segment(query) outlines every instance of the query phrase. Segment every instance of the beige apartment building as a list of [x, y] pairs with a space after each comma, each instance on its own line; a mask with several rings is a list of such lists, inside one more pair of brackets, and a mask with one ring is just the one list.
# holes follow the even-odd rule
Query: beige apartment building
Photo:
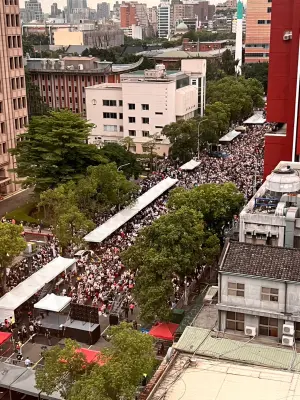
[[19, 0], [1, 0], [0, 5], [0, 27], [1, 31], [0, 36], [0, 114], [0, 195], [1, 197], [16, 190], [15, 175], [8, 171], [14, 167], [14, 158], [9, 154], [8, 150], [15, 147], [17, 139], [17, 135], [23, 133], [27, 122], [27, 111], [25, 81], [23, 62], [23, 57], [21, 27], [19, 11]]
[[150, 152], [148, 143], [154, 137], [156, 141], [156, 151], [159, 155], [168, 154], [169, 146], [169, 141], [161, 132], [164, 126], [182, 119], [189, 119], [202, 112], [205, 102], [205, 88], [206, 60], [182, 60], [182, 71], [166, 71], [163, 64], [157, 65], [155, 70], [137, 71], [121, 75], [120, 83], [108, 84], [108, 83], [86, 88], [87, 119], [95, 125], [89, 142], [101, 145], [108, 142], [117, 142], [126, 137], [131, 137], [134, 143], [132, 151], [140, 154]]
[[270, 33], [271, 23], [272, 0], [247, 0], [246, 27], [245, 57], [245, 63], [269, 62]]

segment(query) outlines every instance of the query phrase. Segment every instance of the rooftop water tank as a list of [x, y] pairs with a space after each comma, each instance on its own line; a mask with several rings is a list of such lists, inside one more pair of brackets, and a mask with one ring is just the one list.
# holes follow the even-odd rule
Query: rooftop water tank
[[266, 178], [266, 189], [271, 192], [280, 193], [295, 193], [300, 191], [300, 178], [298, 174], [295, 170], [292, 169], [288, 166], [274, 171]]

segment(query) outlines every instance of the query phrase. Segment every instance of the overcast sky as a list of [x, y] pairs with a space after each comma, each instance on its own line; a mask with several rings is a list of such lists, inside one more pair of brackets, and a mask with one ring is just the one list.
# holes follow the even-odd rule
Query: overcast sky
[[[50, 12], [50, 7], [53, 2], [57, 3], [59, 7], [64, 8], [62, 7], [66, 6], [67, 0], [40, 0], [44, 12]], [[88, 6], [92, 8], [96, 8], [97, 3], [99, 3], [103, 0], [87, 0]], [[141, 0], [139, 1], [147, 3], [150, 6], [157, 5], [159, 4], [159, 0]], [[222, 0], [210, 0], [211, 5], [212, 4], [216, 4], [222, 2]], [[24, 7], [25, 0], [20, 0], [20, 7]], [[102, 1], [107, 1], [112, 5], [116, 2], [113, 0], [104, 0]], [[120, 3], [123, 0], [119, 0]]]

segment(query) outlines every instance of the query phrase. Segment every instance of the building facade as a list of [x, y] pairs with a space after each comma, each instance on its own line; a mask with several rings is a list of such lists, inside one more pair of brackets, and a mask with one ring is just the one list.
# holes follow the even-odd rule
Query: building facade
[[13, 192], [17, 190], [17, 186], [14, 182], [16, 178], [12, 172], [8, 172], [14, 167], [14, 158], [9, 154], [8, 150], [16, 146], [17, 135], [24, 133], [25, 127], [28, 123], [27, 116], [26, 91], [25, 76], [23, 62], [23, 55], [21, 25], [19, 11], [18, 0], [3, 0], [0, 4], [0, 27], [1, 31], [0, 40], [0, 46], [1, 56], [0, 63], [1, 67], [0, 84], [0, 188], [0, 196]]
[[278, 339], [283, 345], [293, 346], [295, 339], [300, 339], [300, 317], [299, 313], [300, 281], [299, 267], [300, 257], [300, 250], [249, 244], [236, 242], [228, 242], [224, 247], [219, 266], [219, 294], [217, 307], [219, 330], [243, 335], [250, 337], [263, 336]]
[[169, 3], [167, 2], [161, 2], [158, 6], [157, 16], [157, 20], [158, 26], [157, 24], [158, 36], [160, 38], [166, 38], [166, 39], [170, 38], [171, 32], [171, 7]]
[[250, 0], [247, 2], [246, 25], [245, 57], [245, 63], [269, 62], [270, 35], [272, 7], [272, 0]]
[[283, 0], [273, 0], [272, 7], [272, 17], [269, 72], [268, 85], [267, 112], [267, 119], [268, 121], [277, 123], [276, 129], [265, 136], [265, 176], [269, 174], [281, 160], [286, 160], [299, 161], [300, 149], [299, 98], [300, 65], [299, 54], [300, 11], [300, 0], [292, 0], [287, 3]]
[[95, 85], [102, 83], [115, 83], [120, 81], [120, 73], [126, 71], [137, 68], [142, 59], [138, 62], [128, 66], [116, 65], [109, 62], [102, 62], [96, 58], [92, 57], [66, 57], [59, 59], [41, 59], [31, 58], [26, 60], [27, 64], [26, 66], [32, 81], [39, 89], [44, 102], [51, 108], [58, 109], [68, 108], [75, 113], [80, 113], [86, 117], [86, 98], [85, 87]]
[[44, 19], [44, 15], [42, 9], [41, 3], [37, 0], [27, 0], [29, 1], [25, 1], [25, 19], [27, 20], [23, 20], [24, 24], [26, 22], [30, 22], [34, 20], [37, 21], [43, 21]]
[[[169, 142], [161, 133], [164, 126], [180, 119], [188, 119], [194, 117], [198, 110], [199, 96], [205, 104], [205, 80], [206, 60], [185, 60], [182, 65], [182, 71], [165, 71], [164, 65], [158, 65], [155, 70], [136, 71], [128, 74], [122, 74], [120, 83], [100, 85], [86, 89], [87, 103], [87, 118], [95, 124], [90, 141], [94, 143], [117, 142], [125, 137], [131, 137], [134, 143], [132, 151], [140, 154], [150, 152], [147, 143], [155, 136], [157, 143], [156, 152], [161, 155], [168, 154]], [[203, 86], [198, 86], [199, 79], [203, 81]]]
[[97, 16], [98, 20], [103, 19], [109, 19], [110, 17], [110, 4], [107, 2], [97, 3]]

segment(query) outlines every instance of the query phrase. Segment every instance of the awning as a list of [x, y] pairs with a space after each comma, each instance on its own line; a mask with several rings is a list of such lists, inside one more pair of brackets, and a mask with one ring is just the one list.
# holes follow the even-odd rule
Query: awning
[[201, 164], [200, 162], [193, 159], [191, 160], [180, 167], [180, 170], [184, 170], [189, 171], [193, 170]]
[[84, 239], [87, 243], [88, 242], [100, 243], [140, 212], [168, 190], [172, 188], [179, 180], [168, 177], [161, 181], [142, 195], [132, 204], [113, 216], [104, 223], [85, 236]]
[[12, 334], [13, 333], [5, 332], [0, 332], [0, 345], [1, 345], [9, 339], [11, 338]]
[[50, 311], [55, 312], [59, 312], [63, 310], [67, 305], [71, 303], [71, 298], [66, 296], [58, 296], [52, 293], [48, 294], [37, 303], [34, 306], [34, 308]]
[[101, 353], [102, 352], [93, 350], [82, 348], [81, 348], [76, 351], [82, 353], [85, 357], [88, 363], [93, 363], [91, 362], [98, 363], [100, 366], [105, 365], [105, 360], [104, 362], [103, 356], [101, 359]]
[[230, 143], [242, 133], [240, 132], [238, 132], [234, 130], [225, 135], [219, 139], [219, 143], [223, 143], [226, 144]]
[[256, 125], [261, 125], [265, 123], [266, 121], [266, 120], [263, 115], [263, 112], [258, 112], [254, 114], [249, 118], [243, 122], [243, 124]]
[[11, 384], [10, 389], [14, 391], [32, 396], [37, 397], [39, 396], [40, 390], [36, 388], [36, 386], [35, 371], [30, 369], [26, 369], [26, 371], [21, 375]]
[[15, 382], [26, 370], [26, 368], [17, 366], [10, 364], [2, 362], [0, 362], [0, 387], [2, 388], [9, 389], [13, 382]]
[[157, 325], [152, 327], [149, 333], [152, 336], [156, 338], [165, 340], [172, 341], [175, 333], [179, 326], [179, 324], [177, 324], [169, 322], [170, 323], [160, 323]]

